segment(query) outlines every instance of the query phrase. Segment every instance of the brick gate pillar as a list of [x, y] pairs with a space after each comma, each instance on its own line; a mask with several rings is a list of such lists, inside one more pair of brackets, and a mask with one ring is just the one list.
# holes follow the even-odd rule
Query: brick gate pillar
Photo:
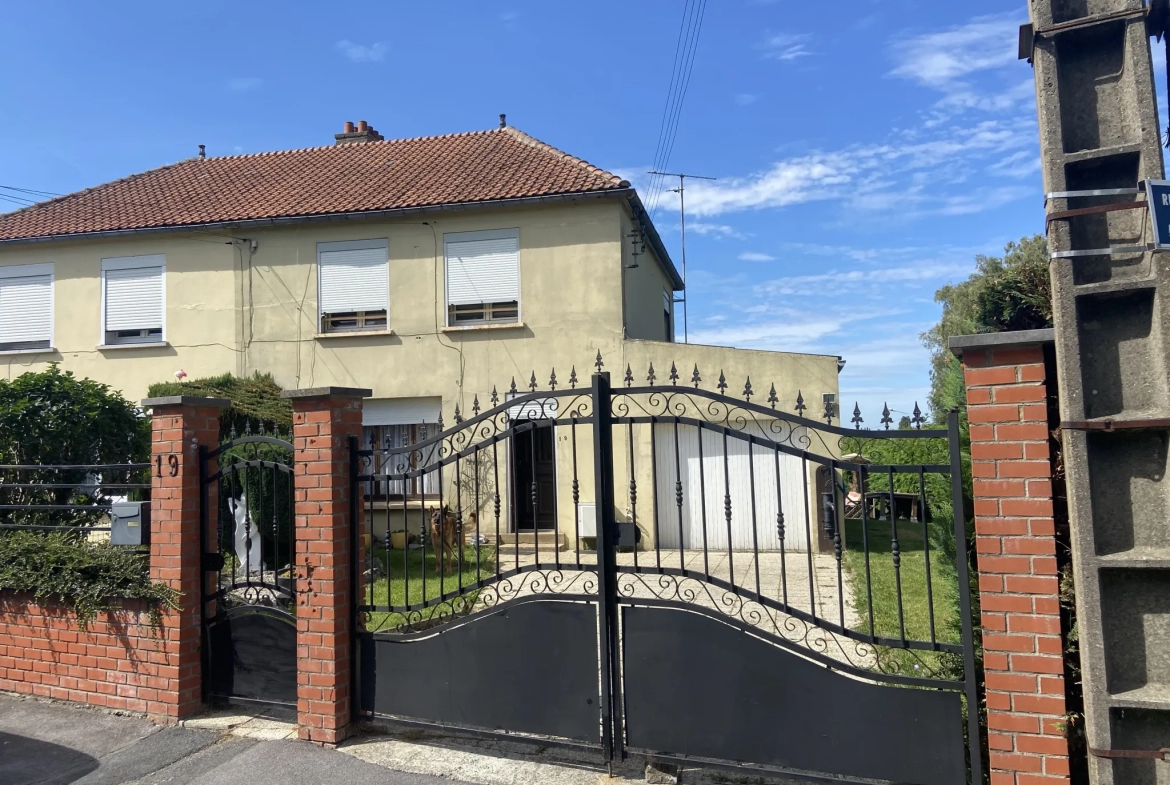
[[293, 404], [294, 477], [297, 602], [298, 718], [299, 738], [332, 745], [346, 738], [353, 713], [351, 694], [353, 640], [352, 549], [350, 437], [360, 438], [362, 425], [362, 398], [371, 396], [371, 390], [336, 387], [284, 391]]
[[1044, 347], [1053, 341], [1051, 329], [957, 337], [949, 346], [964, 364], [970, 430], [976, 537], [992, 785], [1056, 785], [1069, 782], [1069, 745], [1065, 735], [1066, 692], [1049, 441], [1048, 392]]
[[172, 721], [198, 712], [202, 709], [201, 563], [205, 545], [201, 541], [201, 492], [199, 446], [218, 446], [220, 411], [231, 403], [227, 400], [186, 396], [143, 399], [142, 407], [152, 411], [150, 579], [170, 585], [181, 594], [179, 611], [163, 613], [161, 634], [165, 663], [160, 666], [155, 699], [148, 702], [147, 712]]

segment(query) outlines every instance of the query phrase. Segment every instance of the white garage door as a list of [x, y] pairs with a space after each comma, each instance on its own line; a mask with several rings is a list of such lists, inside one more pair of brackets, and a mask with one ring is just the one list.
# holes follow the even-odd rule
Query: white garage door
[[[801, 458], [770, 450], [729, 436], [725, 441], [722, 434], [707, 430], [702, 430], [701, 457], [698, 427], [681, 425], [677, 427], [678, 459], [676, 468], [675, 453], [676, 431], [675, 425], [655, 425], [657, 486], [658, 490], [659, 532], [662, 549], [681, 547], [688, 549], [701, 549], [705, 541], [709, 550], [728, 550], [728, 526], [725, 503], [729, 493], [731, 501], [731, 546], [733, 550], [780, 550], [776, 511], [781, 508], [785, 516], [785, 550], [808, 550], [808, 531], [804, 469]], [[682, 481], [683, 497], [680, 519], [676, 496], [676, 480]], [[799, 444], [801, 428], [797, 430], [792, 439]]]

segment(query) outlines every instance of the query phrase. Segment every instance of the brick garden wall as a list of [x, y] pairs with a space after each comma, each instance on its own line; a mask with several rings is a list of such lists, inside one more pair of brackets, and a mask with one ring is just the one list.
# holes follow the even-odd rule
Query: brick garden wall
[[976, 537], [992, 785], [1055, 785], [1069, 782], [1069, 747], [1063, 728], [1066, 703], [1048, 417], [1048, 394], [1043, 345], [1005, 345], [1000, 335], [992, 346], [963, 349], [970, 429]]
[[72, 610], [51, 604], [41, 605], [30, 597], [6, 592], [0, 594], [0, 690], [10, 691], [153, 715], [160, 718], [172, 716], [179, 697], [175, 687], [179, 673], [171, 653], [178, 642], [174, 630], [152, 630], [149, 615], [136, 603], [128, 603], [125, 609], [100, 614], [83, 632]]

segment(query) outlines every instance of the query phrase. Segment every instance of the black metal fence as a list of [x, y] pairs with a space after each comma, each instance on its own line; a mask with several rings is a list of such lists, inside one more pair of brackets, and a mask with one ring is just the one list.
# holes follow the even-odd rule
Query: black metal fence
[[127, 500], [136, 501], [149, 498], [151, 464], [146, 463], [120, 464], [32, 465], [0, 465], [0, 530], [57, 531], [74, 531], [88, 535], [110, 532], [109, 514], [114, 504]]
[[[364, 445], [356, 451], [355, 495], [367, 524], [358, 615], [371, 645], [422, 643], [422, 637], [459, 629], [498, 610], [549, 599], [596, 605], [599, 621], [600, 745], [607, 754], [636, 749], [662, 757], [632, 675], [648, 684], [661, 672], [626, 660], [638, 647], [640, 625], [662, 619], [635, 609], [681, 609], [719, 621], [836, 672], [876, 684], [949, 693], [956, 702], [927, 708], [899, 688], [874, 700], [875, 711], [911, 706], [959, 734], [940, 739], [932, 762], [891, 739], [888, 773], [895, 780], [920, 763], [945, 780], [956, 763], [941, 749], [964, 749], [959, 695], [967, 702], [969, 754], [963, 766], [975, 782], [981, 781], [980, 739], [957, 415], [949, 416], [947, 429], [928, 430], [917, 406], [899, 429], [884, 409], [878, 430], [863, 429], [863, 414], [855, 406], [851, 428], [834, 425], [836, 409], [827, 406], [823, 422], [806, 418], [803, 394], [785, 411], [773, 386], [761, 404], [748, 379], [740, 397], [731, 397], [722, 372], [713, 391], [704, 389], [698, 367], [686, 379], [673, 365], [663, 384], [651, 365], [641, 383], [627, 367], [621, 387], [610, 387], [607, 375], [594, 376], [592, 387], [580, 387], [575, 368], [564, 385], [553, 371], [547, 384], [491, 392], [484, 409], [476, 396], [466, 419], [456, 407], [453, 426], [404, 449]], [[421, 692], [413, 704], [398, 685], [396, 701], [381, 701], [367, 685], [365, 709], [442, 724], [445, 713], [482, 717], [478, 724], [549, 736], [548, 722], [492, 712], [480, 687], [471, 687], [457, 710]], [[847, 774], [833, 756], [851, 759], [842, 751], [809, 749], [808, 768]], [[697, 738], [695, 756], [735, 760], [732, 748], [706, 750]], [[662, 739], [678, 737], [680, 718], [662, 717]], [[749, 760], [774, 754], [762, 746], [737, 752]], [[727, 664], [733, 668], [740, 645], [730, 640]], [[712, 695], [707, 708], [718, 716], [721, 697]], [[402, 657], [403, 646], [376, 650]], [[890, 728], [901, 728], [906, 717], [892, 716]], [[529, 632], [539, 647], [540, 624]]]

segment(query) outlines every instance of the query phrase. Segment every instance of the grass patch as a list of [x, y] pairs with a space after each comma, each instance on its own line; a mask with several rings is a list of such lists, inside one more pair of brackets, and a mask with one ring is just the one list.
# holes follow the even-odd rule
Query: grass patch
[[[475, 603], [477, 577], [484, 580], [494, 577], [496, 568], [496, 548], [482, 544], [478, 547], [466, 546], [463, 550], [461, 563], [457, 552], [454, 564], [440, 572], [434, 549], [428, 546], [424, 549], [390, 550], [374, 547], [373, 558], [389, 569], [386, 574], [376, 579], [372, 587], [367, 586], [363, 598], [363, 604], [394, 608], [421, 604], [444, 596], [449, 599], [463, 595], [469, 604]], [[407, 620], [407, 616], [398, 612], [373, 612], [366, 628], [373, 630], [391, 629]]]
[[[856, 630], [867, 634], [870, 629], [869, 615], [871, 590], [873, 606], [873, 627], [876, 635], [891, 638], [901, 638], [903, 627], [908, 640], [931, 641], [930, 610], [933, 604], [935, 637], [940, 643], [959, 643], [961, 639], [958, 609], [958, 587], [953, 561], [943, 549], [932, 542], [930, 546], [930, 576], [932, 604], [927, 591], [926, 555], [922, 523], [905, 520], [897, 521], [900, 569], [895, 571], [892, 544], [893, 526], [886, 520], [868, 520], [864, 539], [862, 520], [848, 519], [845, 523], [845, 563], [852, 579], [853, 605], [860, 617]], [[920, 652], [893, 651], [890, 658], [900, 662], [903, 670], [913, 671], [920, 660], [932, 669], [944, 668], [948, 674], [953, 666], [950, 655]], [[869, 580], [867, 584], [866, 558], [864, 544], [867, 538], [869, 554]], [[901, 616], [899, 615], [898, 578], [901, 582]]]

